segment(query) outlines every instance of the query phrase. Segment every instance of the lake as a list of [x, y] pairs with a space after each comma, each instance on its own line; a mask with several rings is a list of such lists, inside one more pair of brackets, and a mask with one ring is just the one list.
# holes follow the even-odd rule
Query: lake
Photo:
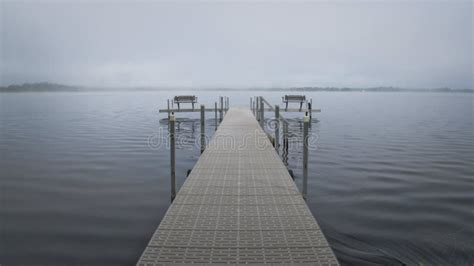
[[[158, 108], [166, 108], [166, 100], [177, 94], [196, 94], [200, 102], [212, 107], [220, 92], [206, 91], [181, 92], [171, 91], [144, 91], [134, 92], [111, 92], [74, 92], [0, 93], [0, 265], [133, 265], [137, 261], [170, 204], [169, 152], [166, 147], [167, 114], [158, 114]], [[314, 136], [309, 158], [308, 204], [342, 264], [439, 264], [472, 265], [474, 261], [474, 93], [358, 92], [307, 92], [306, 96], [312, 98], [314, 108], [321, 108], [323, 112], [314, 114], [310, 134]], [[195, 144], [199, 134], [199, 113], [179, 113], [177, 134], [182, 141], [178, 142], [177, 161], [178, 187], [185, 181], [186, 173], [198, 161], [200, 150]], [[281, 104], [281, 97], [285, 92], [229, 91], [221, 94], [230, 97], [230, 106], [249, 106], [249, 96], [262, 95], [272, 104]], [[302, 178], [302, 152], [297, 147], [290, 149], [288, 164], [300, 189]], [[290, 132], [296, 141], [301, 135], [301, 113], [282, 113], [291, 121]], [[207, 113], [206, 131], [209, 138], [214, 131], [214, 113]]]

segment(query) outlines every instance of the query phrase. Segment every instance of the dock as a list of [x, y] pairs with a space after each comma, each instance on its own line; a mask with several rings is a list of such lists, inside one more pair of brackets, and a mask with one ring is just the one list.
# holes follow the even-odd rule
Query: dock
[[136, 265], [181, 265], [196, 264], [200, 265], [219, 264], [271, 264], [294, 265], [339, 265], [336, 258], [317, 222], [268, 138], [248, 108], [230, 108], [207, 146], [176, 196]]

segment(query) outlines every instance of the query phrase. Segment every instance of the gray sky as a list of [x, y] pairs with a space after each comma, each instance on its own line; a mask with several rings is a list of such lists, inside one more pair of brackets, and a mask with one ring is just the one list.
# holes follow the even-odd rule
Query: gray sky
[[0, 0], [0, 27], [1, 31], [0, 54], [0, 84], [46, 81], [87, 86], [184, 86], [188, 87], [317, 86], [344, 86], [353, 87], [394, 86], [414, 88], [448, 87], [457, 88], [472, 88], [473, 64], [473, 1], [397, 1], [275, 2], [219, 2], [123, 2], [117, 3], [109, 1], [25, 2]]

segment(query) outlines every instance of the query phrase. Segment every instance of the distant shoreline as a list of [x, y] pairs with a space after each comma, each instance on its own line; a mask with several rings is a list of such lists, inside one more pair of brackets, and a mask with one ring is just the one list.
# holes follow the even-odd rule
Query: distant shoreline
[[91, 87], [73, 86], [58, 84], [44, 82], [42, 83], [27, 83], [20, 85], [12, 85], [4, 87], [0, 87], [0, 92], [14, 93], [17, 92], [102, 92], [125, 91], [133, 92], [134, 91], [188, 91], [192, 90], [199, 91], [263, 91], [302, 92], [432, 92], [455, 93], [473, 93], [474, 89], [459, 89], [443, 88], [421, 89], [390, 87], [353, 88], [343, 87], [292, 87], [270, 88], [217, 88], [199, 88], [153, 87], [137, 87], [133, 88], [123, 87]]

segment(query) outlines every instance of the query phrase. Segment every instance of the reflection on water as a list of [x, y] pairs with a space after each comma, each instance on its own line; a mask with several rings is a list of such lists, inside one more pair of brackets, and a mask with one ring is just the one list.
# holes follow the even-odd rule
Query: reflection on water
[[[167, 209], [170, 197], [169, 166], [169, 151], [161, 143], [166, 140], [167, 124], [166, 114], [157, 115], [157, 109], [167, 106], [162, 100], [174, 96], [174, 91], [159, 92], [61, 93], [34, 93], [0, 94], [0, 194], [0, 219], [1, 223], [0, 262], [6, 265], [131, 265], [136, 262]], [[308, 204], [342, 263], [472, 265], [474, 261], [474, 192], [473, 94], [424, 93], [328, 93], [307, 93], [322, 112], [314, 115], [310, 131], [316, 141], [310, 150]], [[184, 182], [186, 173], [199, 158], [199, 113], [177, 113], [177, 135], [180, 140], [177, 153], [177, 169], [178, 187]], [[301, 150], [297, 144], [302, 132], [301, 113], [282, 113], [290, 122], [290, 143], [287, 166], [293, 170], [296, 184], [301, 187], [302, 175]], [[248, 95], [230, 91], [231, 105], [248, 105]], [[206, 134], [209, 138], [215, 130], [214, 113], [206, 115]], [[214, 103], [214, 92], [192, 92], [205, 102]], [[284, 93], [266, 93], [262, 94], [271, 104], [277, 104]]]

